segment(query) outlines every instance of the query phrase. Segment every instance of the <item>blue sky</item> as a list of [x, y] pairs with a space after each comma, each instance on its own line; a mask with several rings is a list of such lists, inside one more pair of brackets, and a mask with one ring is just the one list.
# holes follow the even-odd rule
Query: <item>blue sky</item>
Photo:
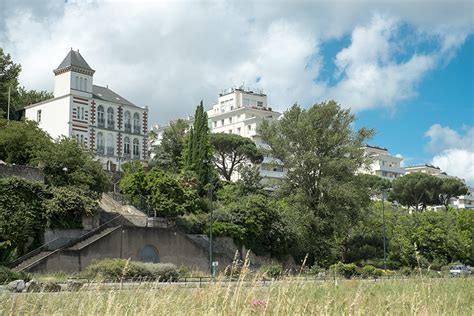
[[[394, 154], [400, 154], [405, 158], [405, 165], [429, 163], [434, 155], [426, 149], [429, 139], [425, 134], [434, 123], [449, 127], [463, 135], [465, 127], [474, 125], [474, 36], [470, 35], [466, 41], [460, 48], [456, 54], [447, 64], [429, 72], [419, 85], [417, 91], [417, 96], [410, 100], [400, 104], [394, 112], [383, 109], [364, 111], [358, 113], [357, 127], [366, 126], [375, 128], [377, 133], [371, 143], [388, 148]], [[466, 149], [474, 147], [473, 143], [465, 142]]]
[[435, 164], [448, 173], [463, 178], [474, 186], [474, 89], [473, 85], [474, 27], [474, 2], [470, 0], [331, 0], [308, 1], [304, 0], [255, 0], [162, 1], [56, 0], [0, 0], [0, 46], [23, 66], [19, 81], [28, 89], [53, 90], [54, 78], [52, 73], [71, 48], [78, 49], [94, 70], [94, 84], [107, 86], [138, 105], [149, 107], [151, 125], [194, 114], [195, 105], [202, 99], [206, 107], [210, 108], [221, 90], [243, 84], [254, 89], [263, 89], [273, 109], [283, 111], [296, 102], [306, 107], [332, 98], [359, 116], [356, 126], [371, 126], [379, 132], [370, 143], [388, 148], [392, 154], [402, 154], [406, 165], [425, 163]]

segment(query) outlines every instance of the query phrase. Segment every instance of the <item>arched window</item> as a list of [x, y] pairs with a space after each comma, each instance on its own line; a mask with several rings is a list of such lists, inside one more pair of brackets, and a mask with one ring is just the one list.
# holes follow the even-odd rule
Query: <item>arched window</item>
[[113, 129], [114, 127], [114, 111], [112, 107], [108, 107], [107, 112], [107, 127]]
[[114, 143], [113, 136], [110, 132], [107, 136], [106, 147], [107, 145], [107, 155], [109, 156], [113, 156], [114, 154]]
[[104, 107], [101, 105], [99, 105], [97, 109], [97, 122], [99, 127], [104, 127], [105, 122], [104, 115]]
[[129, 111], [125, 111], [124, 117], [125, 121], [125, 131], [127, 132], [131, 132], [131, 116]]
[[130, 141], [129, 137], [125, 137], [124, 140], [124, 154], [126, 155], [130, 155]]
[[102, 132], [98, 132], [97, 135], [97, 153], [99, 154], [103, 154], [104, 152], [104, 138]]
[[140, 133], [140, 120], [139, 115], [138, 113], [134, 113], [133, 118], [133, 129], [134, 133]]
[[134, 158], [139, 158], [139, 140], [135, 138], [133, 141], [133, 154]]

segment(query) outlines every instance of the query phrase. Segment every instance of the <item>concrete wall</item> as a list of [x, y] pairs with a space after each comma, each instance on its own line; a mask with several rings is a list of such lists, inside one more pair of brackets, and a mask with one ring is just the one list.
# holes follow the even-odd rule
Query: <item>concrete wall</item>
[[[184, 266], [191, 270], [209, 271], [209, 254], [208, 249], [192, 241], [187, 235], [172, 229], [143, 227], [120, 227], [96, 241], [77, 250], [61, 250], [48, 257], [37, 265], [30, 269], [31, 272], [42, 272], [42, 273], [62, 271], [71, 273], [85, 270], [88, 265], [95, 259], [114, 258], [122, 258], [140, 261], [139, 255], [141, 250], [146, 246], [153, 246], [158, 252], [159, 258], [159, 262], [168, 263], [173, 263], [179, 266]], [[219, 269], [223, 269], [233, 261], [227, 255], [215, 253], [214, 258], [219, 261]]]
[[44, 182], [44, 173], [39, 169], [21, 165], [0, 165], [0, 178], [16, 176], [17, 177], [24, 178], [29, 180], [33, 180], [37, 181]]

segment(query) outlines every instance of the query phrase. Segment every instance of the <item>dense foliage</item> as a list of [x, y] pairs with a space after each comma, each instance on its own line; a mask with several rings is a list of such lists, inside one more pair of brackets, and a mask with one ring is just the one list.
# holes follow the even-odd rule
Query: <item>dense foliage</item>
[[213, 161], [216, 168], [219, 173], [225, 180], [230, 181], [235, 171], [237, 171], [239, 167], [249, 163], [260, 163], [264, 158], [252, 140], [235, 134], [215, 133], [211, 135], [210, 140], [213, 150]]
[[106, 279], [115, 281], [125, 279], [140, 279], [157, 280], [162, 282], [177, 281], [179, 277], [179, 274], [177, 268], [174, 264], [166, 263], [147, 263], [132, 261], [124, 259], [105, 259], [93, 262], [87, 267], [86, 273], [93, 277], [99, 276]]
[[149, 165], [160, 167], [162, 169], [177, 172], [181, 169], [182, 166], [183, 152], [185, 144], [186, 135], [189, 125], [184, 119], [178, 119], [178, 120], [170, 122], [169, 128], [165, 129], [159, 145], [154, 148], [155, 155]]

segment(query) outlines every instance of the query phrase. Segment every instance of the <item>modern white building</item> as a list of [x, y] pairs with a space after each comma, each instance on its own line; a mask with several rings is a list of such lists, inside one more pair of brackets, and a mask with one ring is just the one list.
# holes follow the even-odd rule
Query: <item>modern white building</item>
[[37, 121], [40, 128], [48, 132], [53, 139], [63, 136], [75, 138], [81, 143], [95, 153], [97, 158], [107, 170], [119, 170], [122, 163], [131, 160], [145, 161], [147, 157], [148, 108], [137, 106], [107, 87], [93, 85], [93, 76], [95, 72], [88, 64], [78, 51], [71, 50], [57, 68], [53, 71], [55, 75], [54, 98], [49, 100], [25, 107], [25, 115], [26, 119]]
[[[260, 91], [256, 92], [241, 87], [239, 88], [232, 88], [222, 92], [219, 96], [217, 103], [211, 109], [207, 111], [208, 115], [211, 132], [216, 133], [226, 133], [235, 134], [252, 139], [259, 148], [266, 148], [267, 145], [263, 142], [262, 138], [258, 131], [260, 125], [264, 120], [271, 121], [276, 120], [282, 115], [267, 105], [267, 96]], [[263, 161], [260, 165], [260, 173], [266, 186], [271, 187], [277, 185], [278, 181], [284, 177], [286, 173], [284, 166], [280, 161], [269, 156], [265, 156]], [[236, 181], [239, 176], [237, 172], [234, 176]]]
[[[156, 146], [160, 145], [163, 138], [164, 132], [169, 129], [170, 129], [172, 124], [179, 120], [180, 119], [178, 119], [170, 121], [167, 125], [162, 125], [156, 124], [156, 125], [152, 127], [151, 132], [154, 133], [153, 138], [149, 138], [149, 146], [150, 152], [149, 156], [151, 160], [155, 155], [153, 151], [153, 150]], [[187, 118], [183, 119], [188, 125], [188, 130], [187, 128], [186, 132], [193, 126], [194, 122], [194, 117], [192, 116], [188, 116]]]
[[365, 145], [363, 148], [365, 155], [371, 159], [370, 165], [364, 167], [359, 170], [359, 173], [363, 173], [375, 175], [387, 179], [391, 181], [400, 176], [405, 175], [405, 170], [401, 166], [403, 158], [390, 155], [387, 149], [381, 147]]

